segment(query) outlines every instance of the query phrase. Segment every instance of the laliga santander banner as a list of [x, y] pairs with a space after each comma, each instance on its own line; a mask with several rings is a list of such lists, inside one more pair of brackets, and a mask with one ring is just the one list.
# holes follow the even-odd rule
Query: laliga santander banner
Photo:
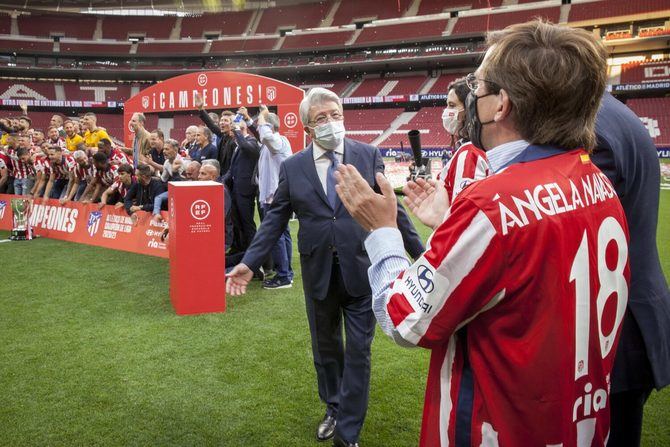
[[[168, 245], [161, 241], [161, 235], [167, 224], [155, 224], [151, 222], [151, 214], [147, 212], [138, 212], [138, 221], [135, 227], [123, 208], [117, 209], [113, 206], [105, 205], [101, 210], [97, 204], [83, 204], [79, 202], [71, 202], [61, 205], [58, 200], [46, 199], [31, 200], [30, 221], [35, 235], [136, 253], [168, 258]], [[0, 194], [0, 230], [12, 230], [12, 222], [11, 199], [23, 196]], [[163, 217], [167, 219], [167, 213], [163, 211]]]
[[208, 110], [228, 109], [235, 112], [239, 107], [257, 107], [261, 104], [272, 106], [276, 106], [281, 125], [280, 131], [290, 142], [294, 153], [305, 148], [305, 136], [299, 116], [299, 104], [305, 95], [302, 89], [281, 81], [257, 75], [239, 72], [215, 71], [206, 71], [186, 74], [165, 80], [143, 90], [125, 102], [124, 117], [126, 124], [125, 145], [132, 148], [134, 135], [129, 125], [133, 113], [157, 113], [171, 111], [196, 111], [195, 96], [200, 93], [204, 101], [204, 108]]

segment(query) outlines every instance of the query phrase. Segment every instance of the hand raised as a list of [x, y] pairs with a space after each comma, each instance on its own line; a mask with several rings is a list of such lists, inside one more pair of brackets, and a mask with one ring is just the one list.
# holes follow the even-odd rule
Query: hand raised
[[410, 181], [402, 188], [405, 195], [403, 202], [418, 219], [425, 225], [434, 229], [441, 224], [449, 207], [449, 197], [442, 181], [429, 180], [419, 179], [415, 181]]
[[337, 181], [336, 190], [344, 206], [355, 220], [365, 229], [371, 231], [383, 227], [397, 227], [397, 200], [393, 188], [381, 172], [376, 174], [376, 180], [383, 194], [377, 194], [360, 174], [353, 165], [340, 164], [335, 175]]

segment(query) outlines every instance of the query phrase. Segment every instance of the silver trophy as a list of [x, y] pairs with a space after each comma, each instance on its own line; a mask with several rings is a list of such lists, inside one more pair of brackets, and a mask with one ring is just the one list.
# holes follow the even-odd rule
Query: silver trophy
[[28, 199], [11, 199], [11, 207], [13, 215], [13, 228], [10, 237], [11, 240], [32, 240], [32, 229], [30, 223], [30, 214], [32, 202]]

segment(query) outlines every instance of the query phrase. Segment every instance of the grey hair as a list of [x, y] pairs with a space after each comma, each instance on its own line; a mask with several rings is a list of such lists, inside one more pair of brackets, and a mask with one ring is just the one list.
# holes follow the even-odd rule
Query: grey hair
[[178, 151], [180, 147], [179, 142], [174, 139], [170, 138], [165, 141], [165, 145], [166, 144], [171, 146]]
[[330, 101], [337, 103], [338, 107], [342, 112], [342, 106], [340, 98], [333, 92], [327, 89], [319, 87], [315, 87], [310, 90], [300, 103], [299, 109], [301, 120], [304, 126], [307, 126], [309, 121], [309, 111], [312, 106]]
[[193, 132], [197, 132], [198, 128], [199, 127], [195, 125], [191, 125], [187, 127], [186, 132], [193, 131]]
[[210, 166], [214, 167], [219, 175], [221, 170], [219, 161], [215, 159], [207, 159], [202, 161], [202, 167], [206, 166]]
[[86, 153], [82, 150], [76, 150], [73, 154], [73, 156], [75, 159], [80, 158], [87, 158], [87, 157]]
[[268, 124], [272, 125], [274, 131], [278, 131], [280, 126], [280, 121], [278, 116], [274, 113], [268, 113], [268, 114], [265, 119]]
[[221, 170], [219, 161], [215, 159], [207, 159], [202, 161], [202, 166], [210, 165], [215, 167], [220, 173], [220, 169]]
[[203, 130], [202, 131], [207, 139], [207, 141], [211, 143], [212, 139], [212, 134], [211, 130], [207, 127], [203, 125], [198, 128]]

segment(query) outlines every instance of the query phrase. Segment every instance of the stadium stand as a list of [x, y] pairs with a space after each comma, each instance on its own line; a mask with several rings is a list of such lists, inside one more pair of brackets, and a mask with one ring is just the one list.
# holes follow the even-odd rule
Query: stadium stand
[[321, 49], [338, 47], [342, 47], [350, 40], [354, 33], [354, 30], [336, 30], [334, 31], [314, 33], [287, 34], [285, 39], [281, 47], [282, 50], [291, 49], [301, 49], [315, 47]]
[[554, 23], [558, 23], [560, 14], [560, 7], [550, 7], [548, 8], [542, 8], [493, 14], [487, 14], [463, 17], [459, 18], [453, 30], [452, 35], [480, 33], [486, 31], [502, 29], [512, 24], [526, 21], [538, 17], [546, 18]]
[[622, 68], [620, 83], [622, 84], [666, 81], [670, 80], [670, 60], [662, 60], [664, 61], [650, 62], [635, 62], [623, 65]]
[[56, 98], [54, 83], [50, 82], [16, 81], [0, 80], [0, 99], [31, 99], [35, 98], [43, 100], [55, 100]]
[[637, 114], [648, 129], [656, 145], [661, 146], [666, 146], [670, 145], [670, 98], [667, 97], [663, 98], [647, 98], [631, 99], [626, 102], [627, 106]]
[[399, 10], [394, 1], [392, 7], [380, 8], [378, 3], [369, 1], [351, 0], [342, 0], [334, 16], [332, 26], [339, 26], [354, 23], [360, 19], [385, 19], [401, 17], [410, 5], [411, 0], [398, 0]]
[[80, 39], [92, 39], [95, 31], [97, 20], [96, 16], [58, 14], [36, 14], [27, 15], [19, 15], [17, 19], [19, 34], [28, 36], [49, 37], [55, 35], [70, 37]]
[[392, 108], [390, 109], [377, 109], [367, 110], [363, 109], [351, 110], [346, 111], [346, 123], [347, 135], [351, 138], [370, 143], [382, 134], [390, 125], [403, 111], [403, 109]]
[[175, 24], [175, 18], [170, 16], [160, 17], [139, 17], [125, 16], [119, 17], [111, 16], [107, 16], [103, 18], [102, 29], [102, 37], [105, 39], [128, 40], [129, 35], [136, 35], [149, 37], [159, 39], [166, 39], [170, 37], [170, 34]]
[[399, 147], [402, 141], [403, 147], [409, 147], [409, 142], [407, 138], [407, 131], [415, 129], [420, 130], [422, 147], [427, 148], [443, 148], [449, 145], [450, 139], [443, 127], [442, 128], [441, 116], [443, 109], [442, 107], [424, 107], [406, 124], [402, 126], [386, 139], [380, 143], [380, 147], [388, 147], [392, 148]]
[[428, 92], [431, 93], [447, 93], [448, 91], [447, 89], [449, 84], [458, 78], [465, 76], [468, 73], [460, 73], [458, 74], [444, 74], [440, 75], [438, 79]]
[[53, 50], [54, 44], [52, 40], [32, 40], [2, 36], [0, 39], [0, 49], [15, 51], [26, 53], [51, 53]]
[[8, 15], [4, 14], [0, 14], [0, 34], [10, 34], [11, 30], [11, 17]]
[[75, 41], [61, 41], [59, 46], [61, 54], [76, 55], [92, 55], [90, 54], [111, 56], [122, 55], [128, 55], [131, 48], [131, 43], [111, 42], [97, 42], [93, 41], [89, 42]]
[[230, 36], [243, 34], [248, 26], [254, 11], [248, 10], [246, 11], [221, 13], [213, 14], [204, 14], [200, 16], [192, 17], [183, 17], [181, 24], [181, 31], [180, 36], [183, 38], [202, 38], [206, 34], [217, 34]]
[[349, 79], [343, 79], [339, 80], [329, 81], [324, 81], [300, 85], [300, 87], [307, 91], [311, 88], [316, 87], [321, 87], [326, 88], [334, 92], [340, 96], [342, 96], [344, 92], [351, 82]]
[[127, 84], [116, 84], [114, 83], [104, 84], [74, 83], [62, 83], [67, 100], [90, 101], [126, 101], [131, 95], [131, 87]]
[[626, 0], [601, 0], [585, 3], [576, 3], [571, 6], [569, 17], [569, 22], [576, 22], [596, 19], [601, 18], [610, 18], [635, 14], [666, 10], [670, 10], [670, 6], [667, 1], [661, 0], [638, 0], [634, 1]]
[[288, 6], [280, 6], [273, 8], [263, 9], [261, 18], [256, 29], [256, 34], [273, 34], [278, 33], [280, 29], [305, 29], [318, 27], [321, 21], [328, 13], [332, 7], [334, 2], [330, 1], [322, 1], [310, 4], [304, 4]]
[[369, 43], [400, 42], [402, 43], [441, 37], [447, 26], [448, 19], [433, 20], [407, 23], [383, 25], [366, 25], [361, 33], [356, 40], [356, 45], [360, 45]]
[[245, 51], [269, 51], [273, 49], [278, 37], [267, 37], [269, 38], [228, 39], [213, 41], [211, 46], [210, 53], [215, 54], [226, 54], [241, 53]]
[[162, 54], [185, 55], [193, 55], [202, 53], [205, 45], [204, 41], [195, 42], [185, 41], [169, 41], [165, 42], [140, 42], [137, 47], [137, 54], [145, 55], [146, 54]]

